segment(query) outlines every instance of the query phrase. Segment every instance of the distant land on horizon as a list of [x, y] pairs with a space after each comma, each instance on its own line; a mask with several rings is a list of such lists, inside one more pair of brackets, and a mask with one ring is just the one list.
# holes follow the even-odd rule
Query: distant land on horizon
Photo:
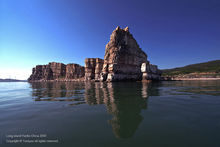
[[27, 82], [27, 80], [22, 80], [16, 79], [12, 79], [6, 78], [8, 79], [0, 79], [0, 82]]
[[163, 74], [164, 75], [171, 76], [178, 75], [182, 74], [182, 75], [186, 74], [197, 73], [213, 73], [220, 74], [220, 60], [212, 60], [214, 61], [210, 61], [201, 63], [192, 64], [181, 67], [178, 67], [170, 69], [164, 69], [162, 70]]

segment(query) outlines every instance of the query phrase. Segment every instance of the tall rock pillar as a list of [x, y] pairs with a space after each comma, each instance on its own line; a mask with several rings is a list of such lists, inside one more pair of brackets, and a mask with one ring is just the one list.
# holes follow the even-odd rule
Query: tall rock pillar
[[112, 81], [133, 80], [141, 80], [142, 75], [141, 70], [141, 65], [143, 62], [147, 62], [147, 55], [142, 50], [139, 46], [127, 27], [124, 29], [119, 28], [121, 27], [117, 27], [112, 33], [110, 39], [110, 40], [106, 46], [104, 59], [104, 63], [101, 75], [101, 80], [104, 81]]

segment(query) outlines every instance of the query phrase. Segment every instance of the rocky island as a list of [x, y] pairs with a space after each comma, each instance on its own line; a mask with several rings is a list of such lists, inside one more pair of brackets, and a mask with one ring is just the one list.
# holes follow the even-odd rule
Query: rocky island
[[62, 63], [51, 62], [46, 65], [38, 65], [32, 69], [32, 73], [28, 80], [29, 82], [52, 81], [111, 81], [135, 81], [161, 80], [161, 72], [156, 65], [151, 65], [147, 58], [147, 55], [139, 46], [137, 42], [129, 31], [129, 28], [127, 27], [123, 29], [118, 26], [112, 33], [110, 37], [110, 41], [106, 44], [104, 59], [96, 58], [85, 58], [85, 67], [78, 64], [71, 63], [66, 65]]

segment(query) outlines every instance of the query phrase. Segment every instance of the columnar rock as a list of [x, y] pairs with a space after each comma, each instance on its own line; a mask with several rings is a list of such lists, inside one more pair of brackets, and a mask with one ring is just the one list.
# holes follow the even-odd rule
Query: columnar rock
[[53, 76], [52, 75], [53, 79], [65, 78], [66, 72], [66, 65], [62, 63], [50, 62], [49, 65], [50, 70], [51, 69]]
[[72, 79], [83, 78], [85, 74], [85, 68], [84, 67], [77, 64], [67, 64], [66, 67], [66, 79]]
[[146, 63], [142, 63], [141, 70], [142, 74], [143, 72], [142, 76], [142, 80], [160, 80], [161, 76], [161, 72], [157, 67], [156, 65], [153, 65], [148, 62], [144, 62]]
[[100, 78], [103, 66], [104, 60], [99, 58], [96, 58], [96, 62], [95, 73], [95, 80], [98, 80], [96, 81], [100, 80]]
[[85, 80], [90, 80], [95, 78], [95, 69], [96, 63], [95, 58], [86, 58], [85, 61]]
[[85, 73], [84, 67], [81, 66], [77, 64], [68, 64], [66, 65], [62, 63], [50, 62], [49, 64], [45, 65], [38, 65], [34, 68], [32, 69], [32, 73], [28, 80], [29, 81], [48, 81], [52, 80], [63, 81], [67, 81], [73, 79], [78, 79], [84, 77], [84, 73]]
[[128, 26], [124, 29], [119, 28], [121, 27], [117, 27], [113, 32], [111, 35], [110, 40], [106, 46], [104, 60], [104, 64], [103, 66], [101, 80], [104, 81], [108, 81], [129, 80], [141, 80], [142, 76], [141, 69], [141, 65], [143, 62], [147, 62], [147, 56], [144, 51], [143, 52], [132, 35], [129, 31]]
[[99, 58], [86, 58], [85, 61], [85, 80], [98, 80], [100, 79], [100, 75], [102, 70], [103, 64], [103, 60]]

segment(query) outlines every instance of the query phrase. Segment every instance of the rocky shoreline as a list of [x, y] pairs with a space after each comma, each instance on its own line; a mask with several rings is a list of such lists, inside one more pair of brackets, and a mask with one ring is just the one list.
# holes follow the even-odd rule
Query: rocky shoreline
[[169, 75], [163, 75], [160, 77], [164, 80], [169, 81], [176, 81], [191, 80], [220, 80], [220, 74], [215, 72], [196, 72], [192, 73], [185, 74]]
[[166, 78], [168, 77], [162, 77], [162, 81], [190, 81], [203, 80], [220, 80], [220, 78], [176, 78], [172, 77]]
[[147, 59], [147, 55], [139, 46], [133, 36], [129, 31], [128, 27], [122, 29], [118, 27], [111, 33], [110, 40], [106, 46], [105, 51], [104, 59], [96, 58], [85, 58], [85, 67], [78, 64], [72, 63], [66, 65], [62, 63], [52, 62], [46, 65], [38, 65], [32, 69], [32, 73], [28, 80], [30, 82], [60, 81], [106, 81], [110, 82], [117, 81], [147, 81], [162, 80], [161, 76], [162, 72], [158, 69], [156, 65], [152, 65]]

